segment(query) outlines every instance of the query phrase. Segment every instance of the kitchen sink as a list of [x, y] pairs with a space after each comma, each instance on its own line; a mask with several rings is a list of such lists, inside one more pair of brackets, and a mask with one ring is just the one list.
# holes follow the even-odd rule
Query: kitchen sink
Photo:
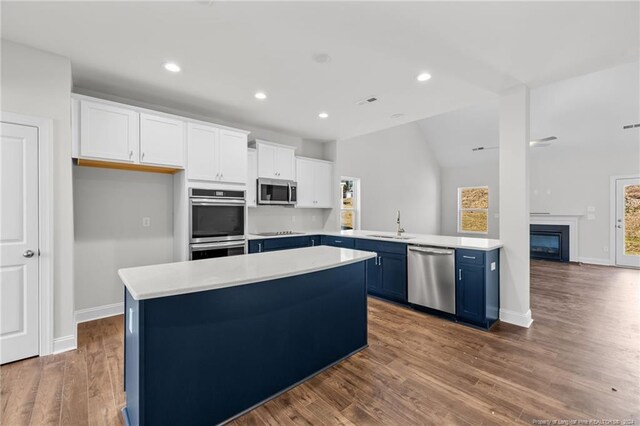
[[393, 239], [404, 240], [408, 240], [414, 238], [412, 237], [400, 236], [380, 235], [372, 234], [370, 235], [366, 235], [370, 237], [380, 238]]

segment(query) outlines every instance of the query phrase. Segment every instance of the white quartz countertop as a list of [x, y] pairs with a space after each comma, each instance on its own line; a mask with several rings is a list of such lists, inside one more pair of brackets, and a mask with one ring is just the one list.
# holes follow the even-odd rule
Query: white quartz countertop
[[318, 246], [288, 250], [227, 257], [120, 269], [117, 273], [135, 300], [142, 300], [205, 291], [255, 283], [314, 272], [355, 263], [375, 257], [375, 253], [363, 251], [324, 246]]
[[496, 239], [435, 235], [403, 233], [403, 237], [409, 237], [405, 239], [399, 239], [379, 237], [375, 237], [371, 235], [395, 236], [394, 232], [385, 232], [360, 230], [358, 231], [340, 231], [336, 232], [320, 231], [315, 232], [311, 231], [298, 234], [274, 236], [261, 236], [253, 234], [248, 235], [249, 240], [276, 238], [283, 238], [308, 235], [318, 235], [339, 236], [373, 240], [439, 247], [468, 249], [488, 251], [503, 247], [502, 241]]

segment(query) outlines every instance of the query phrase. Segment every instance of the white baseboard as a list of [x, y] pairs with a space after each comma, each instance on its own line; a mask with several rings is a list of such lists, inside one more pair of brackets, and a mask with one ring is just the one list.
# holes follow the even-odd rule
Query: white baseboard
[[501, 308], [499, 312], [499, 317], [500, 321], [506, 322], [512, 324], [522, 327], [528, 328], [532, 325], [533, 320], [531, 316], [531, 311], [529, 310], [524, 314], [522, 313], [504, 309]]
[[95, 320], [102, 318], [123, 314], [124, 310], [124, 302], [107, 305], [75, 311], [75, 320], [76, 324], [79, 323]]
[[76, 337], [75, 335], [71, 335], [62, 337], [59, 338], [55, 338], [53, 342], [53, 354], [74, 350], [77, 348]]
[[584, 263], [598, 265], [611, 266], [611, 263], [610, 259], [591, 258], [581, 257], [580, 256], [579, 261], [579, 262]]

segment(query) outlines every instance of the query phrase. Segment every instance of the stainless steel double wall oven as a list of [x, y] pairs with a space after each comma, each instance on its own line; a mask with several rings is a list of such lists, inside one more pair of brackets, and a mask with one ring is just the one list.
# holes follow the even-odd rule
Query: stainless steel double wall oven
[[189, 192], [189, 229], [190, 233], [189, 246], [190, 260], [194, 260], [245, 254], [245, 221], [246, 203], [244, 191], [203, 189], [191, 188]]

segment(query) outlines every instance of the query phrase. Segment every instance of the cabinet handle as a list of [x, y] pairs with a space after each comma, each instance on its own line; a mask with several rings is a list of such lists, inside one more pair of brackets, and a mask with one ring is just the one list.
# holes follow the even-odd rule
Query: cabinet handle
[[145, 155], [144, 151], [141, 156], [141, 160], [144, 160]]
[[262, 251], [262, 243], [258, 243], [258, 252], [261, 253]]
[[382, 261], [383, 260], [382, 257], [379, 256], [378, 259], [379, 259], [378, 264], [381, 268], [383, 266]]
[[312, 246], [312, 247], [315, 246], [315, 240], [311, 240]]
[[224, 180], [223, 175], [221, 172], [220, 176], [220, 180]]
[[462, 273], [461, 269], [459, 269], [459, 274], [457, 275], [459, 275], [458, 279], [459, 279], [460, 282], [462, 278], [461, 277], [461, 271]]
[[463, 258], [470, 259], [476, 260], [475, 259], [477, 258], [474, 256], [469, 256], [463, 255]]
[[374, 263], [377, 267], [378, 263], [378, 259], [377, 255], [374, 259]]
[[130, 151], [129, 156], [130, 160], [131, 159], [133, 155], [133, 151]]
[[335, 243], [342, 243], [342, 240], [334, 240]]

